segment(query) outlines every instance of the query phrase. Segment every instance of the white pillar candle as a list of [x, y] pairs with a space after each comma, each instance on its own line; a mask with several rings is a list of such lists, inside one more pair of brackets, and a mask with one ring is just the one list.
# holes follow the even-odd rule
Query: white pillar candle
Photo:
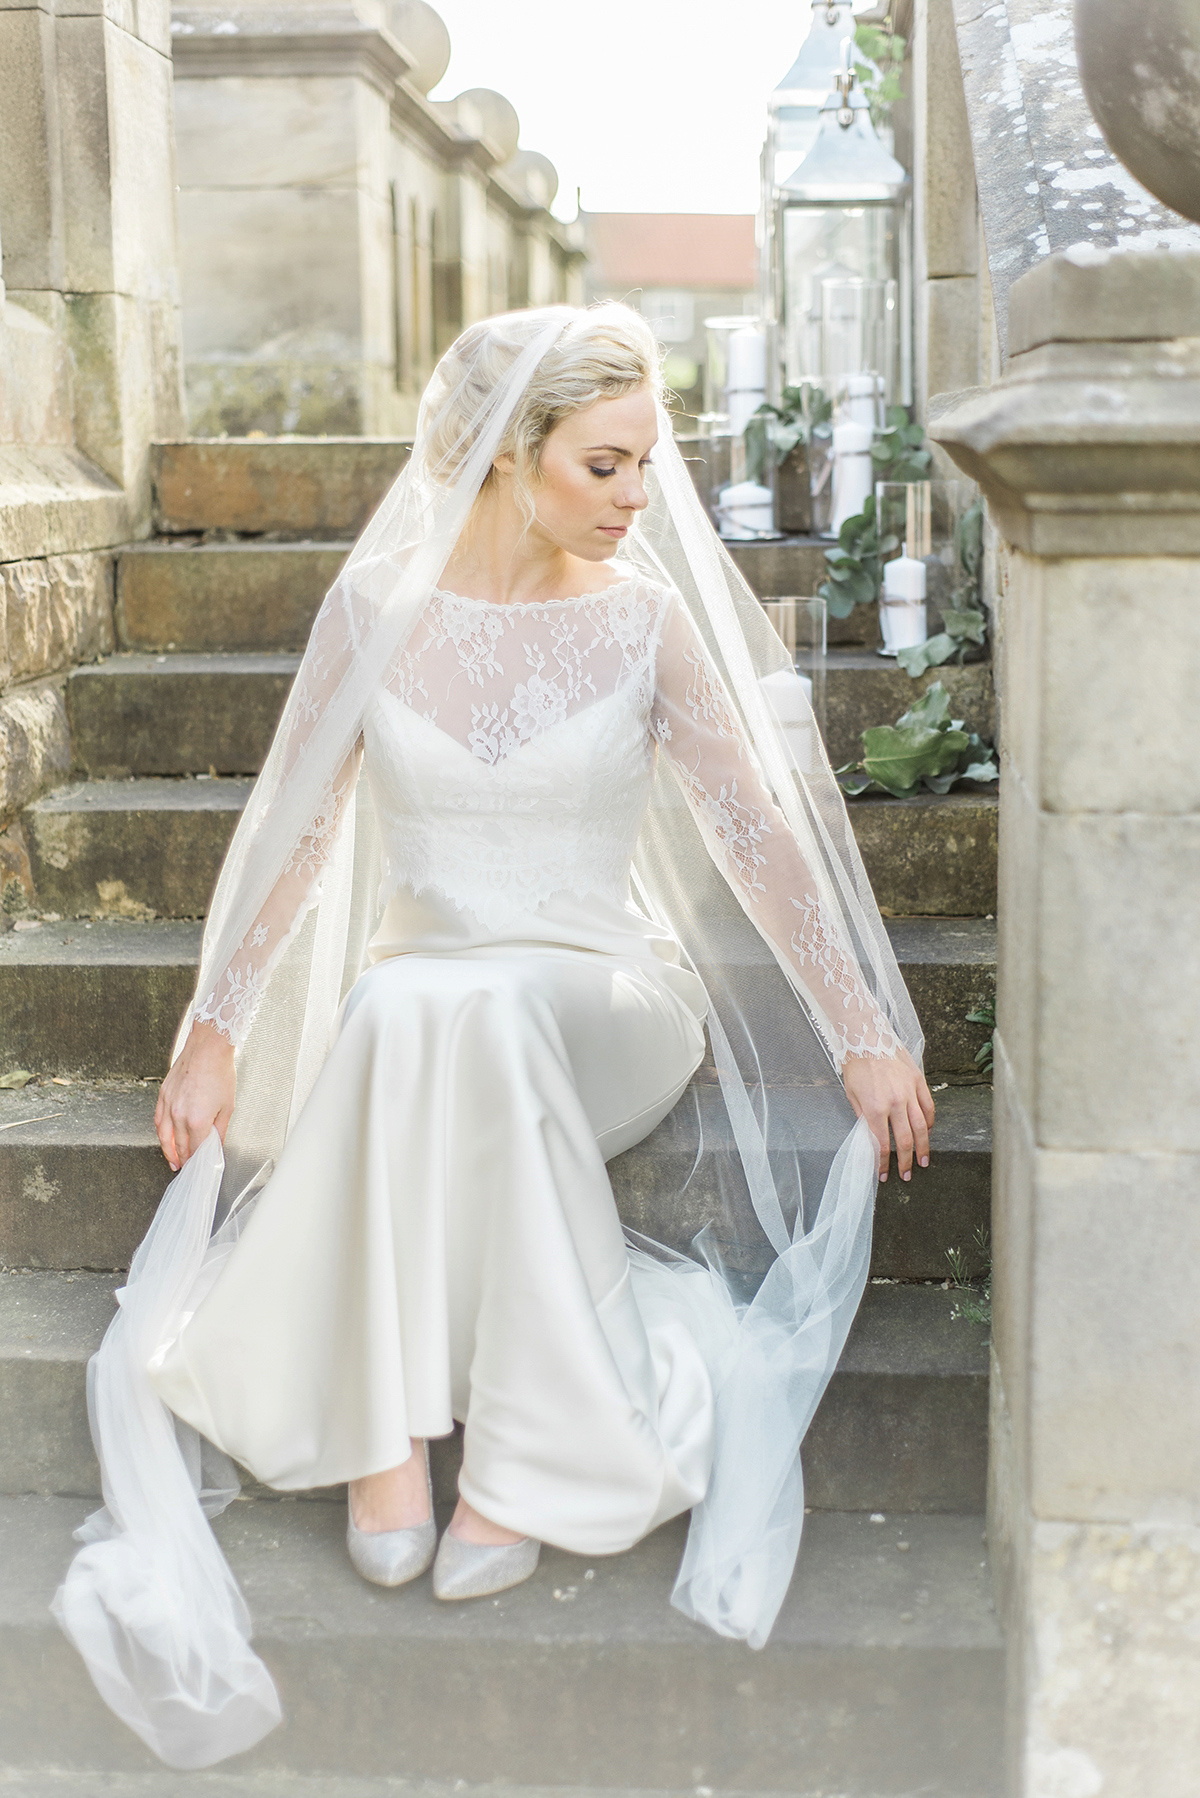
[[924, 561], [910, 557], [906, 542], [901, 555], [886, 563], [883, 570], [883, 595], [880, 608], [883, 654], [895, 655], [898, 650], [919, 646], [927, 640], [926, 605], [927, 573]]
[[746, 480], [720, 489], [717, 500], [720, 535], [730, 539], [748, 539], [773, 532], [773, 502], [771, 489]]
[[815, 720], [811, 707], [813, 685], [811, 678], [796, 671], [785, 668], [760, 678], [759, 682], [776, 716], [796, 768], [803, 773], [813, 773]]
[[749, 420], [766, 398], [766, 342], [764, 333], [757, 328], [749, 327], [731, 332], [728, 344], [728, 362], [726, 403], [732, 436], [741, 436]]
[[833, 502], [830, 532], [836, 536], [845, 520], [862, 513], [866, 500], [872, 495], [874, 483], [874, 469], [870, 454], [873, 437], [872, 427], [851, 421], [834, 425], [832, 433], [833, 461]]
[[870, 372], [843, 376], [836, 384], [841, 397], [839, 412], [842, 420], [875, 427], [880, 423], [878, 399], [881, 384], [878, 376]]

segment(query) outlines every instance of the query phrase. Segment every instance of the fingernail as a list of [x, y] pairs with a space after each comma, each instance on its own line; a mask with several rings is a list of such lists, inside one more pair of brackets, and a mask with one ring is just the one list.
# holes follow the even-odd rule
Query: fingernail
[[921, 1158], [920, 1163], [922, 1167], [929, 1167], [929, 1157], [925, 1157]]
[[880, 1174], [879, 1179], [880, 1183], [886, 1183], [888, 1176], [886, 1169]]
[[901, 1177], [904, 1181], [909, 1181], [911, 1177], [911, 1170], [902, 1172]]

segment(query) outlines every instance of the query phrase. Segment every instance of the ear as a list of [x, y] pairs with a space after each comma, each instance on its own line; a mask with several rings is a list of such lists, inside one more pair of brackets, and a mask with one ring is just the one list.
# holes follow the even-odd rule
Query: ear
[[515, 471], [515, 459], [510, 453], [503, 453], [494, 458], [493, 467], [499, 474], [511, 476]]

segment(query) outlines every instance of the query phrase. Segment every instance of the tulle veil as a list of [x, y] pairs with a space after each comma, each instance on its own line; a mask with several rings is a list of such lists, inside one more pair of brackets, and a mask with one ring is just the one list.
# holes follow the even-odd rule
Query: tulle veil
[[[365, 529], [322, 605], [268, 756], [224, 862], [205, 928], [197, 995], [211, 992], [303, 841], [319, 849], [320, 870], [295, 928], [274, 954], [249, 1035], [238, 1051], [238, 1101], [223, 1149], [215, 1132], [170, 1183], [118, 1297], [119, 1310], [89, 1368], [89, 1414], [102, 1472], [104, 1506], [89, 1518], [53, 1608], [107, 1703], [170, 1766], [201, 1768], [254, 1745], [281, 1717], [273, 1680], [250, 1644], [251, 1619], [208, 1521], [238, 1494], [237, 1469], [161, 1405], [147, 1378], [148, 1362], [213, 1281], [327, 1054], [340, 1002], [361, 971], [378, 912], [380, 853], [368, 782], [358, 781], [353, 805], [340, 814], [332, 800], [372, 692], [406, 639], [450, 555], [532, 372], [560, 338], [604, 310], [555, 307], [505, 315], [470, 328], [441, 360], [422, 402], [413, 455]], [[630, 1240], [640, 1278], [686, 1285], [710, 1359], [716, 1393], [716, 1453], [709, 1493], [693, 1515], [672, 1602], [697, 1621], [758, 1648], [766, 1641], [790, 1580], [805, 1514], [799, 1446], [839, 1356], [868, 1274], [876, 1155], [866, 1124], [856, 1120], [799, 988], [757, 933], [713, 863], [674, 781], [658, 772], [637, 847], [630, 902], [669, 927], [707, 987], [712, 1077], [688, 1093], [662, 1128], [679, 1175], [678, 1215], [706, 1217], [703, 1229], [664, 1229], [667, 1241]], [[680, 592], [743, 719], [764, 774], [804, 853], [826, 908], [904, 1047], [919, 1061], [922, 1039], [810, 712], [786, 650], [707, 520], [664, 412], [649, 478], [650, 505], [620, 555]], [[464, 390], [474, 395], [469, 428], [448, 446], [445, 421], [460, 415]], [[504, 372], [481, 390], [480, 371], [499, 356]]]

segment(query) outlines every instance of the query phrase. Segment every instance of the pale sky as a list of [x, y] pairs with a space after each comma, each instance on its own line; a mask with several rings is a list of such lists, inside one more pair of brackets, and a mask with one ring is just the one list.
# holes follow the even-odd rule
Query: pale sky
[[576, 186], [581, 188], [584, 209], [597, 211], [755, 212], [758, 204], [758, 164], [768, 95], [793, 62], [811, 16], [810, 0], [621, 0], [615, 5], [598, 5], [592, 0], [432, 0], [451, 34], [452, 56], [446, 75], [430, 97], [444, 100], [476, 85], [497, 89], [513, 103], [521, 122], [521, 145], [549, 156], [561, 179], [554, 210], [562, 218], [574, 217]]

